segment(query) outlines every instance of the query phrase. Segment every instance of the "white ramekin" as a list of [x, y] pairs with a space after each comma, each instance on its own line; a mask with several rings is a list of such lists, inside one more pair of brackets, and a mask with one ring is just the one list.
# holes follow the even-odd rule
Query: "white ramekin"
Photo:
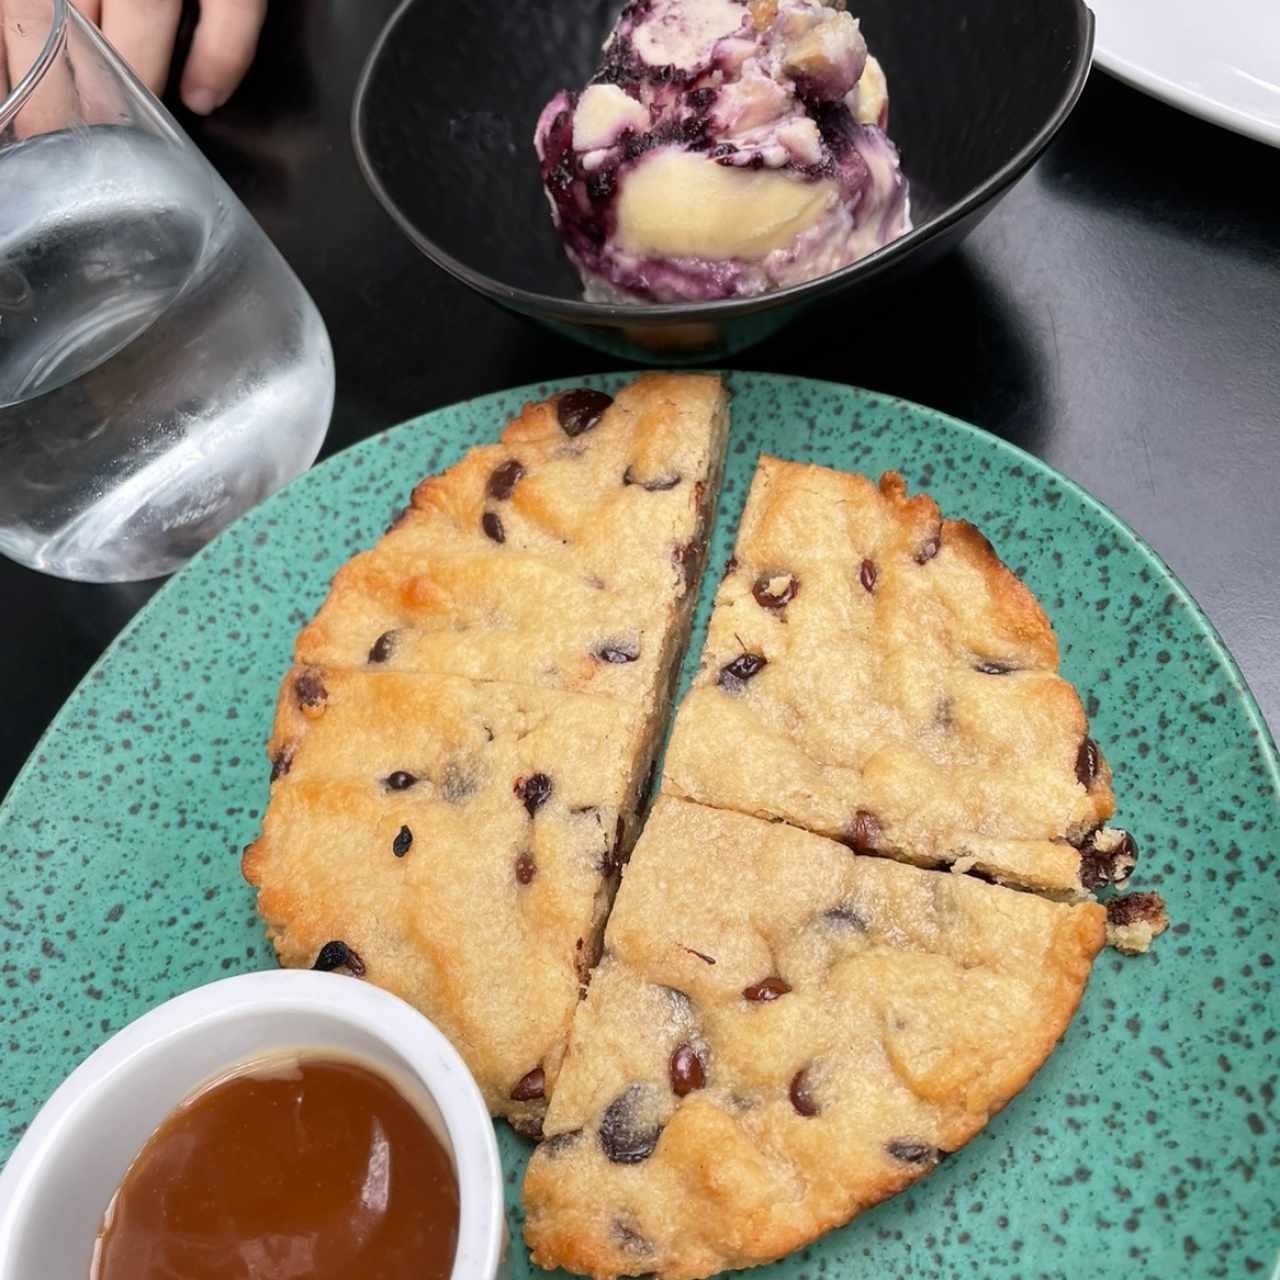
[[171, 1110], [205, 1081], [244, 1060], [289, 1049], [327, 1049], [358, 1056], [424, 1089], [438, 1113], [431, 1117], [452, 1155], [460, 1189], [459, 1243], [451, 1280], [506, 1280], [507, 1266], [502, 1174], [493, 1127], [480, 1093], [459, 1055], [432, 1024], [399, 999], [354, 978], [306, 971], [271, 971], [228, 978], [172, 999], [126, 1027], [84, 1061], [47, 1101], [0, 1174], [0, 1280], [87, 1280], [95, 1237], [107, 1204], [138, 1150]]

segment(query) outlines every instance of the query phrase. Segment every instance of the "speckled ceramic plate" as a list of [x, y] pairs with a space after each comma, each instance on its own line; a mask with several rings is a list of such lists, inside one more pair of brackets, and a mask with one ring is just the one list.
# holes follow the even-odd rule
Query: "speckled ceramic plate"
[[[1144, 848], [1134, 887], [1160, 889], [1176, 924], [1147, 958], [1103, 954], [1066, 1041], [1036, 1078], [978, 1138], [918, 1186], [791, 1258], [753, 1274], [765, 1280], [829, 1277], [1243, 1277], [1272, 1271], [1279, 1232], [1276, 1089], [1280, 1066], [1275, 993], [1280, 812], [1276, 751], [1240, 675], [1206, 620], [1157, 557], [1101, 506], [1035, 460], [983, 432], [924, 409], [830, 384], [734, 373], [734, 429], [714, 556], [726, 557], [758, 450], [873, 473], [892, 466], [983, 529], [1038, 594], [1058, 626], [1066, 673], [1078, 685], [1113, 766], [1122, 819]], [[1, 1155], [60, 1079], [107, 1035], [163, 998], [224, 975], [273, 964], [238, 867], [240, 848], [255, 836], [268, 789], [264, 750], [276, 688], [295, 634], [344, 558], [376, 538], [414, 480], [495, 437], [506, 415], [555, 388], [536, 385], [438, 411], [363, 443], [309, 473], [228, 530], [154, 598], [66, 704], [0, 810]], [[525, 1144], [501, 1126], [515, 1233]], [[516, 1278], [534, 1275], [517, 1244]], [[701, 625], [715, 586], [704, 581]]]

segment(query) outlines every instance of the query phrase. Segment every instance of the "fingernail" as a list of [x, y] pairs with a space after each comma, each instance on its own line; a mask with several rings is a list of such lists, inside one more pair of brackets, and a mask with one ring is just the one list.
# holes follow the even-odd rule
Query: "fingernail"
[[212, 90], [200, 87], [195, 87], [183, 93], [183, 100], [188, 109], [194, 113], [203, 116], [208, 115], [220, 105], [218, 95]]

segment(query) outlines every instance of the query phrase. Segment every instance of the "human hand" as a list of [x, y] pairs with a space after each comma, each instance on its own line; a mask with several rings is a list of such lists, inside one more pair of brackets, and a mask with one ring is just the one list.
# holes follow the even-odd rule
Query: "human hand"
[[[183, 71], [180, 92], [183, 103], [193, 112], [205, 116], [223, 104], [237, 87], [253, 59], [267, 7], [267, 0], [201, 0], [199, 20]], [[96, 25], [143, 82], [158, 96], [167, 81], [183, 0], [73, 0], [77, 8]]]

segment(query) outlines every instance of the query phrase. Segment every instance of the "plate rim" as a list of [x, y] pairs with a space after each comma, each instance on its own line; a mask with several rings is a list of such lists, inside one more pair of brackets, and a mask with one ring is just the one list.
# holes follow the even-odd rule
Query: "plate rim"
[[1099, 69], [1133, 88], [1184, 112], [1214, 125], [1273, 147], [1280, 148], [1280, 120], [1273, 122], [1223, 101], [1218, 97], [1194, 92], [1178, 82], [1112, 50], [1102, 38], [1094, 44], [1094, 63]]
[[[895, 407], [936, 420], [946, 429], [987, 446], [1050, 477], [1097, 516], [1128, 538], [1155, 566], [1168, 589], [1179, 597], [1238, 691], [1243, 710], [1254, 731], [1271, 786], [1273, 802], [1280, 808], [1280, 756], [1275, 737], [1243, 672], [1207, 613], [1156, 549], [1116, 513], [1084, 487], [1032, 453], [986, 429], [913, 400], [834, 380], [750, 370], [711, 369], [695, 371], [722, 376], [732, 397], [736, 379], [819, 388], [871, 404]], [[561, 377], [499, 389], [429, 409], [373, 433], [324, 458], [231, 523], [185, 564], [130, 618], [68, 694], [35, 743], [0, 802], [0, 820], [8, 816], [50, 737], [55, 734], [106, 663], [148, 620], [153, 611], [191, 571], [236, 536], [249, 519], [287, 501], [292, 491], [309, 483], [330, 464], [401, 431], [409, 431], [423, 419], [441, 413], [469, 408], [500, 397], [542, 398], [561, 388], [637, 378], [642, 372], [634, 369], [616, 369], [584, 375]]]
[[[893, 453], [910, 456], [910, 469], [917, 470], [929, 455], [911, 447], [912, 433], [923, 426], [922, 441], [932, 439], [958, 452], [957, 473], [966, 477], [981, 478], [983, 465], [995, 461], [1002, 485], [1009, 485], [1015, 527], [1000, 540], [1016, 546], [1016, 525], [1025, 519], [1034, 528], [1041, 521], [1015, 469], [1019, 464], [1040, 480], [1039, 492], [1050, 479], [1058, 490], [1084, 503], [1074, 514], [1100, 523], [1080, 525], [1113, 546], [1137, 549], [1141, 553], [1125, 572], [1145, 569], [1156, 576], [1140, 588], [1152, 609], [1181, 604], [1189, 630], [1181, 633], [1202, 663], [1207, 657], [1215, 684], [1223, 673], [1237, 698], [1226, 698], [1231, 719], [1224, 723], [1240, 753], [1241, 767], [1258, 771], [1258, 813], [1267, 823], [1280, 822], [1280, 761], [1272, 734], [1239, 667], [1204, 611], [1159, 554], [1106, 505], [1048, 463], [1002, 437], [952, 415], [909, 400], [841, 382], [750, 371], [723, 371], [730, 392], [765, 401], [772, 395], [802, 402], [807, 394], [819, 402], [808, 405], [811, 428], [847, 429], [850, 414], [867, 414], [866, 438], [884, 436], [892, 450], [879, 449], [890, 466]], [[404, 476], [416, 466], [433, 468], [464, 454], [473, 438], [487, 439], [525, 399], [538, 399], [572, 385], [604, 385], [611, 389], [638, 376], [635, 369], [527, 383], [434, 407], [335, 452], [327, 461], [344, 460], [325, 474], [323, 464], [310, 469], [293, 482], [299, 489], [286, 499], [288, 485], [224, 531], [225, 545], [215, 540], [163, 586], [125, 626], [73, 690], [41, 736], [0, 807], [0, 821], [15, 819], [14, 835], [23, 819], [34, 815], [26, 806], [39, 797], [39, 784], [28, 790], [46, 744], [55, 732], [75, 733], [68, 725], [101, 690], [132, 687], [149, 676], [158, 654], [152, 645], [137, 645], [138, 630], [150, 623], [153, 637], [163, 631], [166, 623], [181, 621], [171, 615], [185, 600], [165, 595], [189, 574], [191, 593], [218, 571], [231, 568], [235, 558], [251, 548], [256, 535], [264, 531], [267, 519], [284, 517], [285, 533], [295, 520], [322, 519], [307, 498], [345, 492], [370, 463], [389, 474], [389, 484], [374, 488], [386, 498], [393, 485], [398, 495], [406, 483]], [[805, 430], [789, 433], [781, 452], [813, 456], [828, 446]], [[33, 1078], [14, 1094], [37, 1115], [41, 1104], [39, 1083]], [[307, 562], [306, 575], [326, 582], [330, 573], [327, 558]], [[865, 458], [854, 468], [856, 430], [850, 434], [845, 470], [868, 470]], [[519, 1155], [502, 1136], [499, 1140], [505, 1171]], [[103, 667], [115, 659], [121, 684], [102, 682]], [[293, 631], [287, 621], [281, 634], [281, 665], [288, 663], [285, 648]], [[138, 994], [153, 1008], [159, 996], [148, 982]], [[193, 632], [186, 637], [198, 655], [208, 643]], [[1264, 1073], [1274, 1056], [1262, 1045], [1258, 1064]], [[749, 469], [760, 449], [752, 447], [740, 461]], [[389, 460], [407, 449], [408, 469]], [[728, 507], [736, 507], [741, 492], [736, 486]], [[1245, 720], [1236, 721], [1234, 705], [1238, 699]], [[733, 523], [727, 510], [720, 534]], [[67, 1015], [59, 1013], [55, 1027], [64, 1027]], [[340, 558], [348, 553], [335, 546], [333, 555]], [[981, 493], [975, 491], [970, 498], [981, 503]], [[199, 667], [187, 679], [197, 681]], [[377, 511], [369, 507], [371, 525]], [[1057, 504], [1067, 514], [1073, 508]], [[188, 980], [178, 990], [191, 989]], [[1086, 1039], [1098, 1032], [1085, 1030]], [[1263, 1206], [1269, 1203], [1263, 1187]], [[972, 451], [968, 460], [960, 450]], [[941, 433], [931, 438], [929, 428]], [[137, 676], [130, 667], [141, 667]]]

